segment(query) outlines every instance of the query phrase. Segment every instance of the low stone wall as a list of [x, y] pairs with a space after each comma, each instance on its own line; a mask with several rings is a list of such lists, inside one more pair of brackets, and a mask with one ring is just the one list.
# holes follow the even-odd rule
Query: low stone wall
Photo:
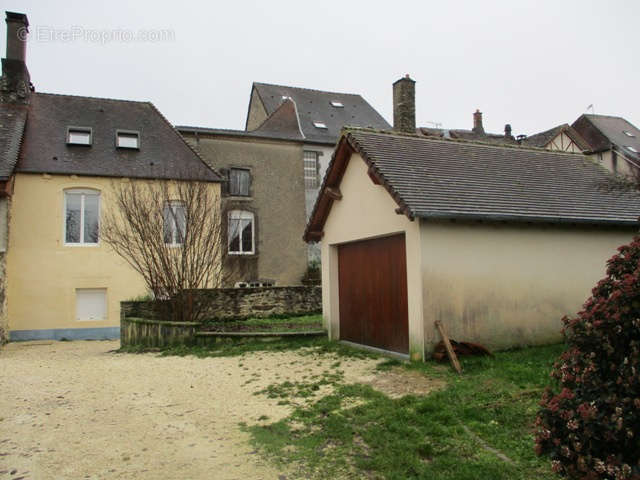
[[123, 317], [121, 319], [121, 347], [130, 346], [135, 346], [162, 347], [176, 345], [187, 345], [193, 343], [199, 323], [185, 322], [168, 322], [150, 319]]
[[289, 315], [294, 316], [319, 313], [322, 311], [322, 297], [321, 288], [316, 286], [291, 286], [287, 287], [233, 288], [198, 290], [194, 290], [194, 302], [200, 302], [205, 310], [203, 318], [208, 319], [228, 320], [252, 318], [264, 318], [277, 315]]

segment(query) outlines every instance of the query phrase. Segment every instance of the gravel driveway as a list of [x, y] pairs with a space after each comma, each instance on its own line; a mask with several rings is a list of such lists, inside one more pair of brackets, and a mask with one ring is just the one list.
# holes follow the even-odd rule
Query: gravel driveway
[[[336, 357], [332, 355], [301, 355], [295, 351], [278, 353], [254, 353], [236, 357], [211, 358], [173, 357], [112, 353], [120, 346], [118, 341], [94, 342], [37, 342], [8, 344], [0, 352], [0, 479], [262, 479], [285, 479], [288, 474], [267, 463], [249, 445], [249, 436], [240, 429], [239, 422], [250, 424], [275, 421], [289, 414], [291, 406], [277, 405], [277, 400], [253, 393], [271, 384], [329, 370]], [[376, 360], [342, 359], [346, 382], [374, 382]], [[269, 420], [259, 420], [265, 414]]]

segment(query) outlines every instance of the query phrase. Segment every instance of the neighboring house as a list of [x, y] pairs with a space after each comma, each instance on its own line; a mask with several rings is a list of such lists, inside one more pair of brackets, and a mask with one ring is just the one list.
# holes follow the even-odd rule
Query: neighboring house
[[[206, 165], [151, 103], [30, 92], [27, 97], [28, 111], [24, 132], [15, 167], [3, 162], [2, 174], [13, 184], [7, 260], [9, 333], [11, 340], [115, 338], [119, 336], [119, 302], [146, 292], [143, 278], [101, 241], [100, 218], [110, 209], [114, 208], [114, 186], [120, 182], [141, 181], [186, 181], [196, 179], [209, 182], [215, 194], [220, 192], [220, 177]], [[14, 71], [3, 71], [3, 85], [15, 84]], [[8, 36], [7, 57], [11, 58], [18, 36]], [[15, 123], [11, 144], [19, 143], [19, 122]], [[26, 72], [24, 56], [19, 60]], [[26, 28], [27, 20], [23, 14], [22, 21]]]
[[[414, 361], [426, 357], [440, 339], [433, 321], [442, 321], [452, 339], [478, 342], [497, 349], [559, 341], [562, 317], [578, 311], [595, 283], [603, 276], [607, 259], [637, 232], [640, 198], [638, 193], [597, 188], [611, 179], [608, 172], [584, 155], [449, 139], [429, 138], [415, 134], [415, 118], [402, 122], [407, 133], [352, 129], [345, 132], [338, 144], [304, 235], [307, 241], [322, 241], [323, 317], [330, 337], [410, 356]], [[402, 109], [395, 105], [393, 110], [402, 115]]]
[[614, 116], [589, 114], [583, 114], [571, 125], [585, 140], [596, 159], [611, 172], [623, 174], [637, 174], [640, 164], [640, 130], [623, 118]]
[[303, 150], [303, 143], [296, 123], [286, 121], [295, 117], [295, 107], [291, 101], [286, 101], [261, 129], [251, 132], [180, 126], [176, 127], [193, 148], [214, 168], [224, 177], [222, 192], [223, 230], [227, 239], [225, 265], [225, 283], [230, 286], [299, 285], [307, 269], [307, 247], [302, 238], [306, 221], [304, 203], [305, 191], [301, 158]]
[[532, 147], [542, 148], [550, 150], [561, 151], [572, 153], [582, 153], [590, 150], [590, 146], [575, 129], [567, 124], [562, 124], [546, 131], [531, 135], [521, 140], [521, 144], [525, 146]]
[[[255, 82], [252, 86], [245, 131], [273, 131], [273, 117], [286, 117], [289, 127], [292, 123], [299, 136], [294, 141], [298, 144], [302, 139], [302, 155], [299, 160], [303, 165], [303, 170], [305, 189], [305, 207], [307, 218], [311, 213], [319, 188], [342, 128], [346, 126], [355, 126], [387, 129], [391, 127], [379, 113], [360, 95], [324, 91]], [[319, 259], [319, 247], [309, 246], [309, 260]], [[281, 111], [284, 100], [292, 100], [295, 109], [285, 108], [286, 112]]]

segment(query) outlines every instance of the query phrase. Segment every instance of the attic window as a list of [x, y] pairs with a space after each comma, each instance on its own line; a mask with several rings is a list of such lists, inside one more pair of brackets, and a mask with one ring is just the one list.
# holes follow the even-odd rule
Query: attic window
[[317, 128], [323, 129], [327, 129], [327, 127], [325, 123], [323, 122], [313, 122], [313, 125]]
[[625, 146], [625, 148], [626, 148], [632, 152], [634, 153], [638, 153], [638, 150], [635, 148], [631, 146]]
[[330, 104], [334, 107], [338, 108], [342, 108], [344, 107], [343, 103], [336, 101], [331, 101]]
[[623, 131], [624, 134], [629, 137], [636, 137], [634, 136], [636, 135], [631, 132], [627, 131]]
[[140, 149], [139, 132], [132, 131], [116, 130], [116, 147], [121, 148]]
[[92, 143], [92, 131], [90, 127], [68, 127], [67, 134], [67, 144], [76, 145], [86, 145], [90, 146]]

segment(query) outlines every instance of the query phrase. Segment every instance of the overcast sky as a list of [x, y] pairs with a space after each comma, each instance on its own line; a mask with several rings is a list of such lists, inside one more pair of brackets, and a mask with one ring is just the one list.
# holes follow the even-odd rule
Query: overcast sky
[[[432, 126], [436, 121], [446, 128], [472, 128], [472, 112], [478, 107], [484, 114], [485, 130], [500, 133], [506, 123], [512, 123], [514, 134], [531, 134], [564, 123], [572, 123], [592, 103], [597, 113], [623, 116], [640, 128], [640, 74], [638, 49], [640, 1], [438, 1], [272, 1], [171, 2], [165, 7], [158, 1], [115, 2], [2, 0], [3, 9], [27, 14], [31, 25], [26, 62], [37, 91], [151, 101], [175, 124], [243, 129], [252, 81], [360, 94], [392, 123], [392, 82], [408, 72], [416, 82], [417, 125]], [[160, 37], [159, 41], [132, 37], [141, 35]], [[2, 57], [5, 50], [3, 33]]]

